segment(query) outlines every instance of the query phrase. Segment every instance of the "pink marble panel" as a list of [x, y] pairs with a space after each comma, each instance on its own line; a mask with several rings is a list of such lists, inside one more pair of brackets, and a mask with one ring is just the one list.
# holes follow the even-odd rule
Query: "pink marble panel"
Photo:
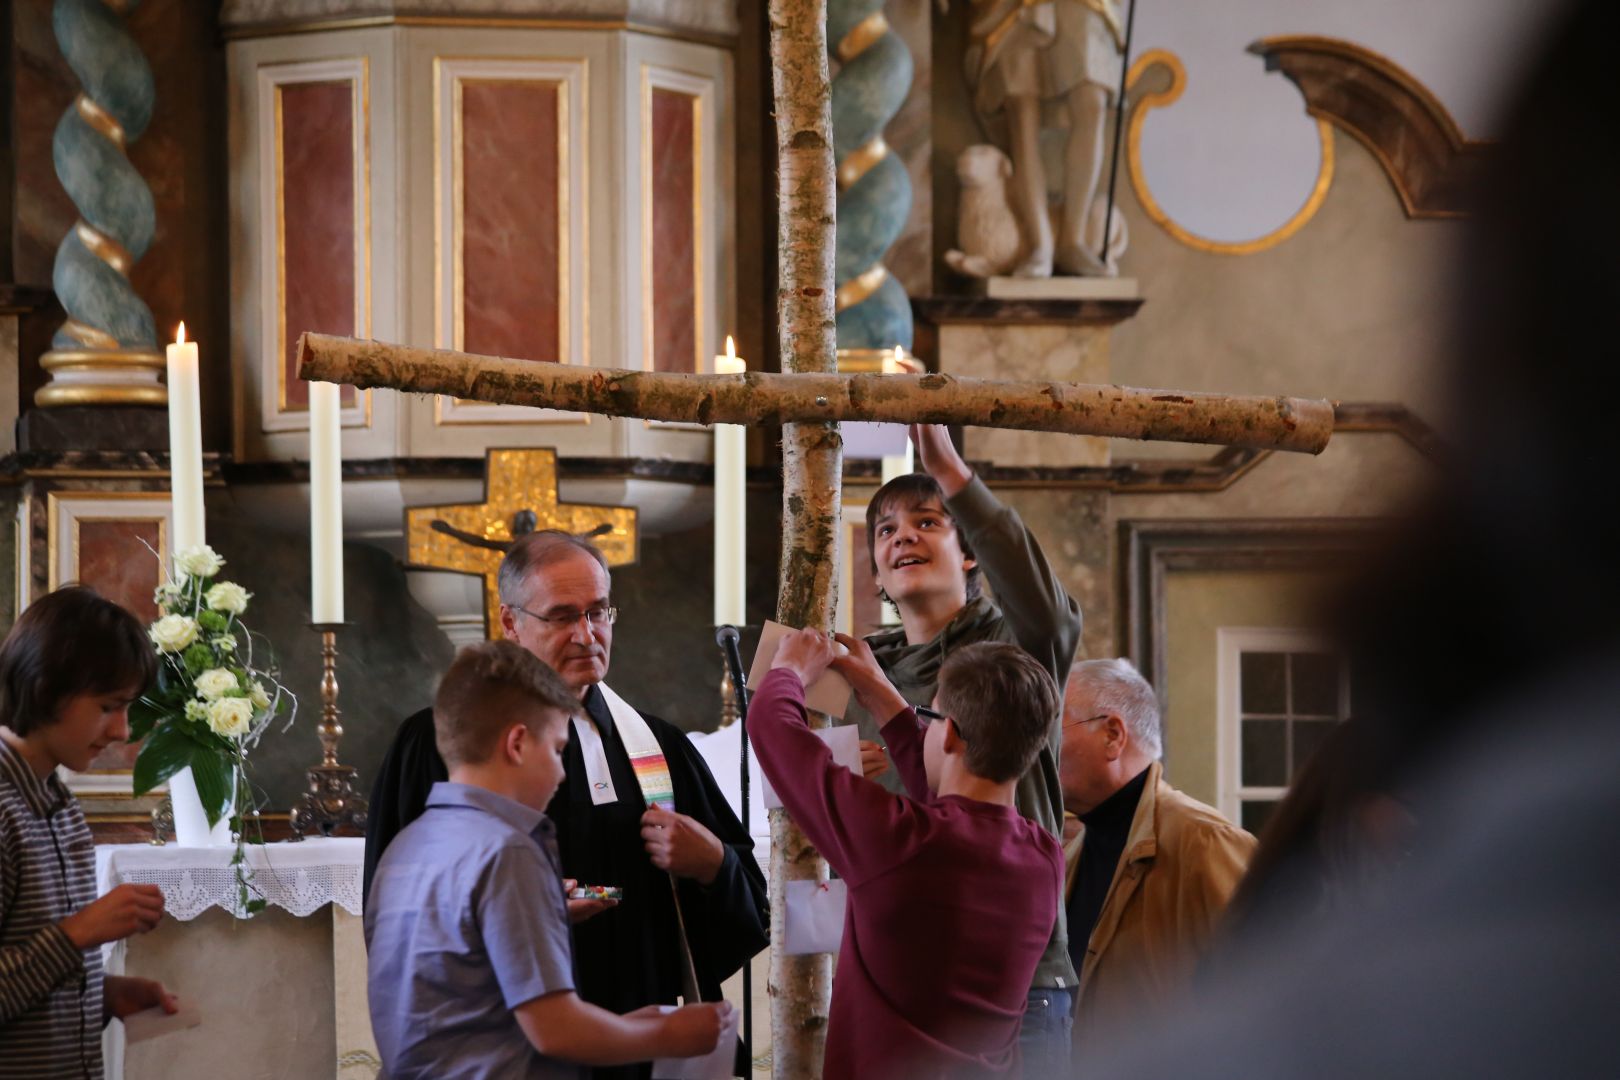
[[[308, 407], [308, 385], [297, 377], [296, 341], [300, 333], [310, 331], [349, 336], [356, 332], [355, 218], [354, 83], [348, 80], [289, 84], [281, 86], [281, 154], [283, 295], [284, 373], [287, 409], [302, 410]], [[354, 389], [345, 386], [343, 393], [345, 405], [354, 402]]]
[[467, 81], [462, 84], [462, 174], [463, 348], [476, 353], [548, 361], [568, 360], [566, 344], [560, 339], [563, 273], [560, 264], [560, 199], [566, 188], [560, 169], [559, 86], [556, 81]]
[[652, 89], [650, 114], [651, 165], [651, 230], [653, 367], [656, 371], [693, 372], [697, 363], [696, 255], [698, 236], [694, 199], [698, 177], [694, 141], [697, 99], [692, 95], [661, 89]]
[[851, 565], [850, 601], [854, 636], [864, 637], [882, 629], [883, 603], [877, 598], [878, 586], [867, 547], [867, 529], [863, 523], [851, 527], [850, 539]]
[[[159, 580], [159, 563], [146, 546], [159, 551], [159, 526], [157, 521], [106, 521], [84, 520], [78, 523], [78, 565], [76, 580], [95, 587], [102, 595], [130, 610], [144, 623], [156, 618], [157, 610], [152, 597]], [[115, 743], [92, 760], [90, 770], [132, 770], [137, 746]]]

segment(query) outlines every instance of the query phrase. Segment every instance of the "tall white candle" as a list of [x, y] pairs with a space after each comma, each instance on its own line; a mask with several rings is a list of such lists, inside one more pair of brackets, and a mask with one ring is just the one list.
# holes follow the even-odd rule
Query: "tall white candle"
[[[745, 485], [746, 451], [746, 429], [739, 425], [715, 424], [714, 429], [714, 489], [715, 493], [714, 558], [714, 619], [716, 625], [745, 623], [746, 540]], [[720, 374], [740, 374], [747, 370], [745, 361], [737, 357], [732, 337], [727, 335], [726, 354], [715, 356], [715, 371]]]
[[178, 328], [175, 342], [166, 347], [167, 366], [173, 532], [170, 550], [176, 551], [205, 544], [205, 536], [198, 347], [195, 342], [186, 342], [183, 321]]
[[342, 623], [344, 617], [342, 546], [340, 387], [333, 383], [313, 382], [309, 385], [312, 623]]
[[[914, 471], [914, 449], [908, 437], [902, 451], [897, 454], [884, 455], [881, 460], [881, 479], [884, 484], [901, 475], [908, 475]], [[884, 356], [882, 367], [883, 374], [905, 374], [910, 370], [903, 348], [896, 344], [891, 354]], [[889, 612], [889, 608], [885, 606], [885, 613]]]

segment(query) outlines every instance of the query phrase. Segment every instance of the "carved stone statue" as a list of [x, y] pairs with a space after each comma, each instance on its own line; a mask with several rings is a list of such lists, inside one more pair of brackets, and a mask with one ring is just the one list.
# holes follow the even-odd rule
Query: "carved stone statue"
[[[1087, 227], [1102, 214], [1093, 212], [1104, 160], [1108, 110], [1116, 95], [1122, 73], [1124, 38], [1118, 0], [971, 0], [970, 45], [965, 58], [976, 110], [988, 121], [1004, 113], [1011, 160], [1008, 201], [1019, 226], [1023, 249], [1011, 271], [1017, 276], [1046, 277], [1056, 271], [1072, 275], [1109, 275], [1103, 229]], [[1047, 179], [1040, 152], [1041, 129], [1067, 125], [1061, 202], [1055, 225], [1048, 211]], [[1052, 122], [1043, 124], [1043, 109]]]
[[[1012, 275], [1017, 270], [1026, 247], [1020, 220], [1011, 201], [1010, 181], [1015, 172], [1011, 161], [1001, 149], [991, 144], [979, 144], [966, 148], [957, 158], [958, 202], [957, 241], [960, 246], [943, 254], [947, 265], [965, 277], [984, 278]], [[1118, 258], [1126, 248], [1126, 228], [1123, 215], [1117, 206], [1112, 211], [1107, 252], [1102, 273], [1112, 277], [1118, 273]], [[1106, 199], [1092, 197], [1084, 239], [1088, 250], [1100, 250]], [[1053, 226], [1046, 206], [1040, 212], [1048, 215], [1049, 231]]]

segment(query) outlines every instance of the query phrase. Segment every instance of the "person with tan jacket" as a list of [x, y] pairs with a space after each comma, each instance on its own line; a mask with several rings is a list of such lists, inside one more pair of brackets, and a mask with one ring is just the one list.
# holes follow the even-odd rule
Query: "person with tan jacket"
[[1160, 717], [1155, 691], [1127, 660], [1078, 661], [1071, 670], [1065, 694], [1060, 779], [1065, 808], [1066, 901], [1070, 951], [1079, 979], [1073, 1043], [1078, 1051], [1092, 1032], [1123, 1012], [1162, 1004], [1189, 984], [1200, 952], [1246, 868], [1257, 841], [1214, 809], [1172, 788], [1162, 779]]

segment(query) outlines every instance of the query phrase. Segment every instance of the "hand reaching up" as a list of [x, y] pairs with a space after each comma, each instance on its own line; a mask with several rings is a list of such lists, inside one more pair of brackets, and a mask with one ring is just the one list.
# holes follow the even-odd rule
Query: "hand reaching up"
[[966, 487], [974, 475], [952, 443], [947, 427], [939, 424], [911, 424], [909, 428], [910, 437], [917, 450], [918, 457], [924, 471], [938, 483], [945, 498], [953, 497]]

